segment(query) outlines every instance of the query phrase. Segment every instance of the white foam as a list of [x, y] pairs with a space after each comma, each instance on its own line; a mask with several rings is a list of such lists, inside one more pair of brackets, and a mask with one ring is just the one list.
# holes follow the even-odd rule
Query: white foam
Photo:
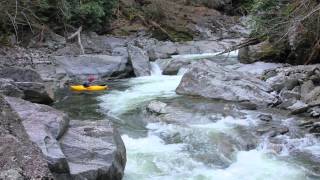
[[161, 97], [172, 97], [177, 96], [175, 90], [179, 84], [182, 76], [157, 76], [147, 76], [136, 78], [132, 78], [125, 83], [131, 87], [123, 91], [113, 90], [103, 96], [99, 97], [102, 100], [101, 107], [106, 110], [113, 115], [118, 115], [134, 109], [138, 107], [143, 103]]

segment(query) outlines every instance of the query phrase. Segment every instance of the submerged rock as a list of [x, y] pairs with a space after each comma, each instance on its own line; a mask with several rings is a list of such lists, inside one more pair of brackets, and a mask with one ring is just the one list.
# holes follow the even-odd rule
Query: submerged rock
[[164, 103], [159, 101], [153, 101], [149, 103], [147, 107], [147, 111], [151, 112], [150, 113], [160, 114], [164, 114], [168, 111], [166, 111], [166, 106], [168, 106]]
[[142, 76], [149, 76], [151, 72], [150, 71], [150, 65], [149, 58], [147, 55], [147, 53], [140, 48], [133, 45], [128, 45], [128, 51], [129, 59], [132, 65], [134, 72], [134, 73], [137, 77]]
[[225, 68], [214, 63], [210, 61], [205, 60], [198, 63], [194, 63], [189, 71], [184, 75], [180, 84], [176, 90], [178, 94], [190, 95], [194, 95], [201, 96], [207, 98], [228, 100], [229, 101], [235, 101], [239, 102], [248, 101], [260, 105], [268, 105], [277, 103], [277, 98], [271, 94], [271, 88], [264, 82], [254, 77], [249, 74], [244, 73]]

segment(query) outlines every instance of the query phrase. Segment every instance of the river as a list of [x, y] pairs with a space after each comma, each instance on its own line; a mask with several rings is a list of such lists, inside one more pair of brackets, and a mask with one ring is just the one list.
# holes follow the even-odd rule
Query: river
[[[65, 110], [74, 118], [99, 120], [106, 116], [113, 120], [120, 131], [127, 150], [127, 162], [124, 180], [235, 180], [272, 180], [276, 179], [289, 180], [320, 179], [319, 173], [320, 143], [316, 138], [301, 131], [295, 123], [296, 117], [288, 116], [286, 112], [272, 109], [267, 109], [252, 111], [239, 109], [237, 105], [233, 103], [213, 100], [207, 100], [195, 97], [186, 97], [177, 95], [175, 91], [186, 69], [181, 70], [177, 76], [164, 76], [156, 64], [152, 64], [152, 75], [148, 76], [114, 81], [109, 83], [112, 90], [101, 94], [76, 94], [64, 93], [64, 98], [56, 104], [57, 108]], [[160, 100], [179, 112], [171, 118], [178, 120], [168, 122], [150, 121], [145, 110], [148, 103], [154, 100]], [[285, 125], [290, 127], [290, 135], [280, 135], [272, 140], [277, 142], [271, 142], [267, 136], [257, 136], [255, 131], [266, 126], [256, 117], [261, 113], [271, 113], [275, 121], [273, 125], [279, 126]], [[87, 104], [79, 108], [70, 108], [77, 103]], [[230, 62], [234, 61], [234, 57], [226, 57]], [[189, 58], [198, 59], [195, 55]]]

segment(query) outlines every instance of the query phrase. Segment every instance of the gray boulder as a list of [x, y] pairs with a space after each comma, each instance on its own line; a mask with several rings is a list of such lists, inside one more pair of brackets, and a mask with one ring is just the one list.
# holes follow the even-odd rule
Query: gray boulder
[[24, 99], [31, 102], [43, 104], [49, 104], [53, 102], [53, 97], [50, 95], [49, 94], [44, 83], [30, 82], [16, 82], [17, 87], [21, 90], [22, 90], [24, 94], [23, 99]]
[[79, 56], [56, 56], [54, 57], [56, 64], [56, 70], [61, 74], [66, 73], [70, 78], [84, 80], [82, 79], [87, 79], [88, 75], [94, 75], [99, 78], [103, 78], [118, 75], [122, 73], [127, 73], [126, 70], [127, 59], [120, 56], [97, 55], [83, 55]]
[[[23, 98], [26, 100], [37, 103], [48, 104], [53, 103], [53, 95], [48, 94], [47, 88], [39, 74], [35, 71], [31, 69], [28, 69], [13, 67], [7, 68], [0, 69], [0, 76], [4, 78], [0, 78], [0, 93], [9, 96]], [[9, 79], [2, 79], [7, 78]]]
[[22, 98], [24, 96], [23, 91], [18, 88], [13, 80], [9, 79], [6, 79], [0, 78], [0, 94], [2, 94], [8, 96]]
[[68, 161], [71, 179], [90, 179], [121, 180], [123, 176], [126, 162], [126, 151], [122, 140], [119, 134], [111, 125], [109, 121], [71, 121], [69, 130], [66, 133], [61, 140], [61, 147]]
[[181, 58], [175, 59], [176, 58], [172, 58], [170, 59], [160, 59], [156, 60], [156, 63], [160, 65], [160, 67], [163, 71], [163, 74], [166, 75], [174, 75], [178, 74], [179, 70], [182, 68], [186, 67], [191, 64], [194, 60], [190, 59], [185, 59]]
[[40, 75], [34, 70], [33, 69], [16, 67], [8, 67], [0, 69], [0, 78], [12, 79], [13, 80], [17, 82], [43, 82]]
[[149, 76], [150, 74], [150, 65], [149, 58], [147, 55], [147, 53], [140, 48], [130, 44], [128, 46], [128, 51], [129, 59], [132, 65], [134, 72], [134, 73], [137, 77], [142, 76]]
[[68, 164], [65, 157], [60, 148], [58, 141], [66, 131], [68, 127], [69, 119], [65, 114], [50, 107], [45, 105], [35, 104], [19, 99], [11, 97], [4, 97], [5, 101], [9, 104], [12, 109], [18, 116], [21, 120], [24, 127], [31, 141], [35, 143], [39, 147], [46, 158], [48, 162], [51, 171], [54, 172], [65, 173], [69, 172]]
[[245, 47], [240, 49], [238, 54], [238, 58], [241, 63], [248, 64], [256, 62], [260, 60], [267, 60], [267, 58], [271, 58], [273, 57], [268, 57], [268, 53], [263, 50], [270, 46], [270, 44], [266, 41], [265, 41], [258, 44]]
[[250, 75], [243, 72], [240, 72], [225, 68], [207, 60], [198, 62], [192, 65], [190, 70], [184, 75], [180, 84], [176, 90], [177, 94], [200, 96], [207, 98], [228, 100], [229, 101], [235, 101], [239, 102], [248, 101], [260, 105], [268, 105], [277, 103], [277, 98], [270, 93], [271, 89], [268, 84]]
[[33, 142], [29, 140], [28, 134], [26, 132], [21, 120], [18, 116], [12, 109], [3, 96], [0, 95], [0, 153], [0, 179], [41, 179], [52, 179], [52, 176], [50, 172], [45, 158], [42, 154], [40, 149]]
[[151, 113], [160, 114], [165, 114], [167, 112], [166, 107], [167, 105], [164, 103], [160, 101], [152, 101], [148, 104], [147, 109], [147, 111]]

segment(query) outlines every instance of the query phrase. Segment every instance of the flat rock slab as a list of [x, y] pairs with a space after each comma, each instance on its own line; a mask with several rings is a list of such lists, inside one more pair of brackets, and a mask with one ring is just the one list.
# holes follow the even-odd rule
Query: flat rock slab
[[109, 121], [71, 121], [69, 129], [66, 134], [61, 140], [61, 148], [67, 159], [70, 169], [70, 174], [72, 179], [93, 179], [116, 180], [122, 179], [126, 162], [126, 151], [122, 140], [119, 134], [111, 125]]
[[198, 62], [191, 65], [191, 69], [184, 75], [180, 84], [176, 90], [177, 94], [190, 95], [201, 96], [206, 98], [227, 100], [228, 101], [243, 102], [247, 101], [255, 104], [264, 106], [276, 103], [278, 99], [270, 93], [271, 89], [268, 84], [254, 77], [248, 73], [240, 72], [220, 66], [213, 62], [207, 60], [203, 60]]
[[54, 58], [56, 62], [58, 71], [64, 71], [72, 78], [86, 79], [90, 75], [95, 75], [101, 78], [106, 77], [110, 77], [113, 75], [123, 73], [126, 69], [127, 59], [120, 56], [97, 55], [82, 55], [80, 56], [55, 56]]

